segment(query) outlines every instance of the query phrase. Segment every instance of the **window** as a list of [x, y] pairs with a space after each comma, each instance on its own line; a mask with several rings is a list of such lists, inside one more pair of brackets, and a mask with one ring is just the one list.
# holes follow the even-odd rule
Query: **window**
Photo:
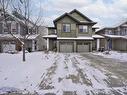
[[80, 25], [79, 28], [79, 32], [88, 32], [87, 28], [88, 27], [84, 25]]
[[4, 33], [7, 34], [10, 32], [11, 28], [11, 23], [6, 23], [8, 24], [4, 23]]
[[110, 35], [114, 34], [112, 32], [112, 30], [108, 30], [108, 34]]
[[16, 33], [17, 31], [18, 23], [12, 22], [11, 25], [11, 31], [12, 33]]
[[70, 24], [63, 24], [63, 32], [70, 32]]
[[127, 35], [127, 28], [123, 28], [123, 32], [122, 30], [123, 34], [123, 35]]

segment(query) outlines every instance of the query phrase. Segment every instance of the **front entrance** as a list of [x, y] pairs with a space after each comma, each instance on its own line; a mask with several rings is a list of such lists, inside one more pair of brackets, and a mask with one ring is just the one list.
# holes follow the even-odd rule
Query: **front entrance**
[[112, 50], [112, 39], [110, 38], [107, 39], [108, 45], [107, 49], [108, 47], [108, 50]]

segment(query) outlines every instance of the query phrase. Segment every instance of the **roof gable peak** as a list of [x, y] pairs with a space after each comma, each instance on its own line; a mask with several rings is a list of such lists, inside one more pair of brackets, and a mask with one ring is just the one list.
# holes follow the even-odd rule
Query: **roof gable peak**
[[76, 13], [83, 17], [85, 19], [89, 21], [90, 22], [94, 22], [86, 16], [76, 9], [75, 9], [70, 12], [68, 13], [71, 14]]

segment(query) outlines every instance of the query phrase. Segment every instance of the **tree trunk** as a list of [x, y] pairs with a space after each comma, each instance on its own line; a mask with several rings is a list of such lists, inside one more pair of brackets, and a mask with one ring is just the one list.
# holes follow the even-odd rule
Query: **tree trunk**
[[25, 55], [25, 42], [23, 45], [23, 51], [22, 49], [23, 53], [23, 62], [27, 61], [26, 60]]

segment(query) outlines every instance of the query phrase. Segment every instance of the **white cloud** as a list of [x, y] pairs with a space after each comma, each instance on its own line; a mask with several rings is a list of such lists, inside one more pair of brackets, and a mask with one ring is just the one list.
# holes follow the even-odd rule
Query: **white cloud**
[[92, 20], [96, 20], [94, 21], [98, 22], [98, 25], [105, 26], [109, 26], [115, 24], [115, 22], [117, 22], [124, 18], [127, 18], [127, 11], [126, 13], [127, 7], [127, 0], [112, 0], [113, 2], [107, 4], [103, 2], [103, 0], [73, 0], [48, 0], [44, 5], [43, 3], [44, 7], [44, 11], [45, 17], [46, 20], [45, 20], [47, 24], [51, 25], [52, 21], [59, 16], [65, 12], [68, 12], [74, 9], [78, 9], [80, 11], [85, 15], [92, 19]]

